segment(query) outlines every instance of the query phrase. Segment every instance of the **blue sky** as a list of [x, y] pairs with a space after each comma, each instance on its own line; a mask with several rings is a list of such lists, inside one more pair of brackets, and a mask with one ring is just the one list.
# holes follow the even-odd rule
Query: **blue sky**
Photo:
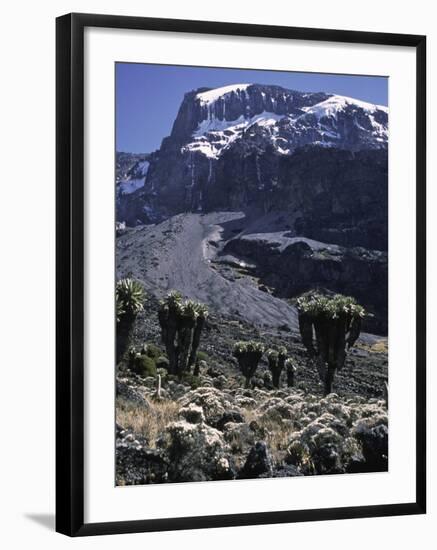
[[124, 63], [116, 63], [116, 151], [135, 152], [151, 152], [159, 148], [163, 138], [169, 135], [180, 104], [186, 92], [202, 87], [218, 87], [238, 83], [276, 84], [290, 89], [313, 92], [321, 91], [343, 95], [382, 105], [388, 105], [388, 79], [384, 77], [377, 77], [255, 70], [210, 68]]

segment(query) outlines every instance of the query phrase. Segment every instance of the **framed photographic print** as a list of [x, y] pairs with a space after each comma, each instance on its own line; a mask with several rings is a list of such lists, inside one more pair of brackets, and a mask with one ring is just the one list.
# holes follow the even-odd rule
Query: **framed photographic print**
[[57, 19], [57, 530], [71, 536], [230, 526], [425, 513], [425, 37], [420, 36], [70, 13]]

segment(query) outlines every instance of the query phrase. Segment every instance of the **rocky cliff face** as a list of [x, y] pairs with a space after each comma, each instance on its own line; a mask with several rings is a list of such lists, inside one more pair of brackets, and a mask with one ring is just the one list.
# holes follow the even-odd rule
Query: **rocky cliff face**
[[306, 93], [285, 89], [279, 86], [271, 86], [252, 84], [238, 84], [210, 90], [202, 89], [190, 92], [185, 95], [173, 127], [170, 139], [187, 146], [188, 150], [201, 152], [211, 158], [217, 158], [223, 149], [252, 126], [264, 128], [273, 139], [278, 152], [289, 152], [290, 148], [320, 141], [324, 143], [356, 149], [362, 148], [364, 141], [370, 148], [381, 147], [386, 142], [387, 116], [387, 108], [340, 96], [323, 93]]
[[117, 152], [115, 169], [116, 173], [116, 187], [115, 191], [117, 207], [117, 220], [122, 221], [129, 220], [130, 225], [135, 225], [139, 221], [136, 217], [138, 210], [136, 195], [132, 196], [138, 190], [142, 191], [144, 187], [149, 165], [149, 155], [133, 153]]
[[377, 334], [387, 334], [388, 294], [388, 285], [387, 274], [388, 262], [387, 253], [358, 247], [347, 248], [300, 237], [293, 237], [290, 232], [277, 232], [272, 234], [266, 233], [242, 235], [231, 240], [225, 245], [223, 252], [224, 261], [229, 261], [229, 257], [236, 257], [254, 266], [254, 272], [266, 286], [266, 290], [272, 289], [277, 296], [291, 298], [316, 288], [353, 296], [374, 316], [364, 319], [364, 331]]
[[171, 139], [178, 139], [182, 142], [187, 143], [194, 137], [199, 138], [201, 133], [210, 132], [218, 133], [232, 128], [238, 124], [250, 123], [254, 117], [266, 118], [265, 114], [276, 115], [272, 119], [288, 116], [294, 118], [304, 113], [305, 109], [330, 98], [329, 94], [319, 93], [311, 93], [307, 94], [289, 90], [276, 86], [239, 84], [210, 90], [206, 88], [190, 92], [185, 95], [173, 127], [171, 135]]
[[[348, 98], [322, 93], [304, 93], [273, 86], [240, 84], [212, 90], [202, 89], [190, 92], [185, 95], [169, 137], [164, 139], [160, 150], [149, 156], [150, 165], [144, 185], [124, 202], [130, 205], [120, 211], [129, 225], [155, 221], [183, 211], [206, 212], [219, 208], [242, 209], [255, 206], [265, 212], [284, 205], [292, 211], [304, 210], [303, 224], [310, 235], [314, 230], [313, 217], [319, 218], [319, 207], [313, 213], [311, 205], [327, 201], [325, 217], [332, 214], [344, 225], [345, 233], [357, 219], [357, 210], [364, 210], [369, 202], [378, 207], [376, 213], [368, 209], [372, 217], [372, 225], [380, 227], [385, 224], [378, 214], [386, 208], [383, 179], [387, 170], [387, 109]], [[360, 236], [354, 244], [365, 245]]]

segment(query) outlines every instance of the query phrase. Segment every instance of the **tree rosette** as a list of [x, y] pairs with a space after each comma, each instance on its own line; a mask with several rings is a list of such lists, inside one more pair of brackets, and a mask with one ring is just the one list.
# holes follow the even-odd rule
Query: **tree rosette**
[[234, 346], [233, 354], [236, 358], [239, 364], [240, 369], [246, 380], [245, 384], [248, 389], [251, 379], [255, 373], [259, 362], [264, 352], [264, 346], [260, 343], [253, 341], [239, 341]]
[[299, 327], [303, 342], [310, 356], [314, 360], [321, 379], [325, 386], [325, 395], [331, 393], [333, 379], [336, 371], [343, 367], [346, 357], [346, 350], [354, 345], [359, 336], [361, 329], [361, 321], [368, 314], [362, 306], [358, 304], [353, 297], [340, 295], [326, 296], [312, 291], [301, 296], [297, 301], [297, 306], [299, 317]]
[[165, 299], [160, 302], [158, 314], [158, 318], [161, 329], [161, 336], [166, 349], [169, 362], [169, 373], [181, 376], [185, 371], [189, 371], [191, 367], [195, 363], [197, 350], [199, 346], [201, 333], [208, 314], [207, 306], [191, 300], [184, 300], [179, 292], [173, 291], [167, 295]]

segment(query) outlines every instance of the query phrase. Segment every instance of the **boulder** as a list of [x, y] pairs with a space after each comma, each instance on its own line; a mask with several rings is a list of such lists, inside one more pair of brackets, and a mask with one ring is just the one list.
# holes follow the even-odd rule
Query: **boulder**
[[116, 424], [116, 485], [140, 485], [154, 483], [162, 483], [168, 481], [167, 471], [168, 463], [164, 453], [158, 450], [148, 448], [146, 439]]
[[352, 433], [356, 439], [360, 442], [362, 448], [362, 452], [365, 462], [361, 464], [360, 471], [374, 472], [377, 471], [388, 471], [388, 420], [386, 415], [380, 415], [368, 418], [357, 421], [353, 428]]
[[263, 477], [272, 477], [273, 471], [272, 461], [266, 443], [263, 441], [258, 441], [250, 450], [244, 465], [238, 475], [238, 479], [249, 479]]
[[151, 406], [145, 396], [145, 394], [141, 392], [136, 388], [129, 384], [128, 384], [127, 380], [117, 379], [116, 382], [116, 395], [143, 407], [149, 408]]

